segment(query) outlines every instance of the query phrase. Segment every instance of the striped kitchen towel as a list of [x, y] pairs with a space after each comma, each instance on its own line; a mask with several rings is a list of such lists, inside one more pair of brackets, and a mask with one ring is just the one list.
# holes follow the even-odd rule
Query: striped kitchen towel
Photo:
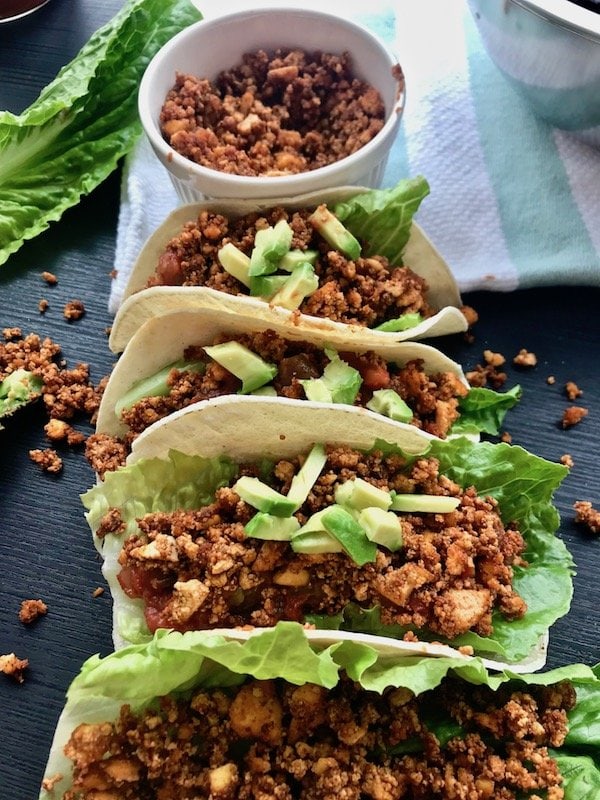
[[[505, 291], [538, 285], [600, 285], [600, 150], [536, 118], [523, 98], [515, 92], [486, 54], [467, 6], [458, 0], [405, 0], [393, 6], [384, 0], [346, 0], [344, 12], [375, 30], [395, 51], [406, 75], [407, 100], [400, 132], [390, 155], [383, 186], [393, 186], [400, 178], [422, 174], [428, 179], [432, 191], [420, 207], [417, 219], [449, 263], [462, 291], [489, 289]], [[153, 156], [145, 140], [141, 140], [124, 167], [115, 259], [116, 278], [113, 282], [109, 305], [113, 313], [119, 304], [132, 263], [146, 238], [178, 202], [166, 173]], [[208, 18], [215, 2], [196, 3]], [[221, 3], [221, 9], [231, 10], [236, 3]]]

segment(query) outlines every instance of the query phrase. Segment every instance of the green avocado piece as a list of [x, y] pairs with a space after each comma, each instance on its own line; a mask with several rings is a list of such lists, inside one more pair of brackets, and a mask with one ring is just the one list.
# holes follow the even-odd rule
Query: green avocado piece
[[282, 287], [290, 277], [286, 274], [282, 275], [276, 275], [267, 275], [255, 276], [250, 278], [250, 292], [251, 296], [257, 296], [269, 301]]
[[342, 545], [332, 536], [324, 530], [315, 530], [297, 534], [292, 537], [291, 542], [292, 550], [297, 553], [306, 554], [339, 553], [344, 551]]
[[309, 218], [309, 220], [315, 229], [330, 245], [334, 249], [339, 251], [352, 260], [359, 259], [361, 252], [361, 246], [358, 240], [354, 236], [326, 206], [322, 203], [313, 213]]
[[362, 382], [362, 378], [359, 371], [349, 365], [339, 357], [335, 351], [325, 350], [330, 361], [326, 366], [321, 377], [305, 379], [300, 381], [304, 389], [307, 399], [314, 401], [349, 404], [353, 406]]
[[441, 495], [413, 494], [398, 494], [392, 491], [392, 502], [390, 507], [392, 510], [410, 513], [448, 513], [456, 509], [460, 503], [459, 498]]
[[306, 379], [301, 379], [299, 382], [303, 387], [307, 400], [314, 402], [333, 403], [333, 397], [330, 389], [322, 378], [310, 378]]
[[244, 501], [259, 511], [279, 517], [288, 517], [292, 515], [296, 509], [295, 503], [255, 477], [245, 476], [241, 476], [237, 481], [232, 488], [240, 497]]
[[387, 511], [380, 507], [367, 507], [362, 510], [358, 517], [357, 522], [365, 531], [367, 538], [375, 543], [384, 547], [393, 552], [399, 550], [403, 544], [403, 537], [402, 526], [399, 517], [391, 511]]
[[226, 271], [247, 287], [251, 286], [249, 271], [250, 263], [250, 258], [244, 253], [231, 243], [227, 243], [217, 253], [218, 260]]
[[366, 404], [367, 408], [377, 413], [384, 415], [393, 420], [406, 423], [410, 422], [413, 417], [413, 412], [407, 404], [394, 389], [381, 389], [373, 392], [372, 398]]
[[0, 383], [0, 417], [10, 415], [19, 408], [38, 397], [41, 392], [43, 385], [43, 381], [41, 377], [23, 368], [19, 368], [6, 376]]
[[424, 318], [417, 312], [408, 312], [398, 317], [384, 322], [373, 329], [385, 332], [398, 332], [407, 330], [420, 324]]
[[293, 236], [293, 232], [287, 221], [281, 219], [274, 226], [258, 230], [255, 235], [254, 246], [250, 256], [249, 275], [251, 277], [270, 274], [275, 272], [281, 259], [290, 249]]
[[312, 448], [299, 471], [293, 478], [291, 482], [287, 497], [296, 503], [296, 509], [300, 508], [307, 498], [313, 486], [317, 480], [326, 462], [327, 458], [323, 444], [315, 444]]
[[272, 380], [277, 373], [277, 366], [268, 363], [246, 347], [235, 341], [231, 341], [202, 348], [210, 357], [242, 381], [242, 386], [238, 393], [243, 394], [250, 393]]
[[168, 376], [173, 369], [180, 371], [187, 371], [199, 373], [203, 373], [206, 367], [206, 363], [199, 361], [187, 362], [182, 359], [168, 365], [152, 375], [146, 377], [135, 383], [115, 404], [115, 414], [119, 420], [122, 412], [131, 408], [138, 402], [147, 397], [168, 396], [172, 388], [168, 384]]
[[335, 499], [338, 504], [351, 507], [353, 509], [361, 510], [371, 507], [377, 507], [384, 510], [388, 510], [392, 503], [392, 496], [389, 492], [379, 488], [361, 478], [355, 478], [355, 479], [347, 481], [337, 487], [335, 491]]
[[315, 250], [307, 250], [296, 249], [286, 252], [279, 262], [278, 268], [290, 272], [303, 263], [307, 263], [314, 265], [318, 256], [318, 252]]
[[290, 541], [293, 534], [297, 532], [300, 528], [300, 524], [296, 518], [292, 516], [288, 517], [280, 517], [270, 514], [262, 512], [258, 512], [244, 527], [246, 535], [253, 538], [272, 541]]
[[359, 566], [376, 561], [377, 545], [368, 539], [364, 530], [354, 518], [351, 513], [339, 505], [333, 505], [326, 509], [321, 519], [322, 524], [327, 532], [337, 539], [351, 559]]
[[270, 302], [274, 305], [281, 306], [291, 310], [297, 309], [305, 298], [314, 292], [318, 287], [318, 278], [315, 273], [313, 266], [306, 262], [293, 270], [283, 285], [272, 298]]

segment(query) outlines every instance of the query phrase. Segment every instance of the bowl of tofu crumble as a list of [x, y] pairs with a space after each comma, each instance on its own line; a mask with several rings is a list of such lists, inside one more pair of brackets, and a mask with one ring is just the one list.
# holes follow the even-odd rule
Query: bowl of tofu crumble
[[205, 199], [253, 199], [291, 196], [347, 183], [377, 188], [381, 183], [389, 152], [400, 126], [405, 96], [404, 75], [395, 56], [380, 39], [358, 23], [313, 9], [268, 7], [247, 9], [196, 23], [168, 41], [149, 64], [139, 88], [138, 105], [141, 122], [152, 149], [169, 173], [180, 200], [187, 203]]

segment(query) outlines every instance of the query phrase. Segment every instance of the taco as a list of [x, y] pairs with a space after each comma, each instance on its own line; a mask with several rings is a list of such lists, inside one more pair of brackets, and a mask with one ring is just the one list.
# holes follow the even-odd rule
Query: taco
[[551, 624], [570, 608], [573, 562], [563, 542], [554, 535], [560, 521], [551, 500], [567, 469], [505, 444], [475, 443], [463, 437], [452, 440], [425, 439], [420, 431], [397, 427], [352, 407], [309, 406], [299, 400], [292, 408], [276, 399], [249, 397], [241, 402], [222, 397], [154, 424], [135, 440], [128, 466], [106, 474], [104, 481], [81, 496], [114, 600], [114, 635], [116, 645], [146, 641], [156, 628], [197, 629], [271, 626], [284, 619], [324, 628], [371, 634], [387, 648], [399, 640], [439, 642], [488, 658], [488, 664], [542, 665], [546, 656], [543, 640]]
[[570, 800], [596, 800], [600, 780], [598, 725], [593, 724], [600, 699], [599, 671], [577, 663], [548, 672], [516, 676], [510, 673], [488, 674], [478, 659], [385, 658], [363, 643], [334, 643], [315, 653], [298, 625], [284, 623], [241, 644], [218, 635], [159, 633], [151, 643], [86, 661], [69, 688], [50, 753], [40, 800], [78, 800], [158, 798], [185, 800], [202, 797], [247, 800], [274, 798], [324, 800], [341, 797], [351, 800], [390, 800], [426, 798], [433, 800], [543, 797]]
[[136, 261], [112, 327], [109, 343], [112, 352], [121, 352], [130, 338], [146, 319], [180, 309], [210, 308], [219, 313], [237, 313], [262, 317], [266, 328], [279, 321], [299, 326], [309, 333], [316, 330], [360, 337], [368, 345], [387, 340], [418, 339], [463, 331], [467, 328], [456, 283], [448, 266], [411, 218], [429, 187], [424, 179], [416, 177], [388, 190], [368, 190], [361, 187], [346, 187], [284, 200], [213, 202], [183, 206], [172, 213], [145, 244]]
[[150, 319], [136, 332], [115, 365], [105, 388], [98, 414], [96, 433], [88, 439], [86, 451], [93, 467], [100, 476], [125, 460], [133, 440], [153, 423], [181, 409], [223, 395], [237, 396], [256, 395], [277, 397], [283, 402], [294, 400], [354, 405], [384, 415], [393, 425], [411, 425], [439, 438], [466, 433], [476, 437], [482, 432], [497, 435], [506, 411], [519, 400], [520, 386], [503, 393], [484, 388], [470, 388], [460, 366], [434, 347], [418, 342], [388, 342], [366, 350], [355, 338], [336, 336], [333, 341], [317, 331], [303, 338], [303, 331], [281, 324], [265, 331], [261, 318], [237, 315], [224, 315], [200, 308], [194, 312], [179, 311]]

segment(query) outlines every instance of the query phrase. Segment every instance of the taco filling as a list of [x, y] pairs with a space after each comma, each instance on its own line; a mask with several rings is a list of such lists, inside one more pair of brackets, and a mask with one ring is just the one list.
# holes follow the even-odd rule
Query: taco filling
[[72, 788], [64, 794], [64, 800], [92, 800], [98, 797], [125, 799], [159, 797], [183, 800], [199, 797], [283, 800], [329, 800], [333, 798], [391, 800], [402, 798], [514, 798], [541, 794], [554, 800], [564, 797], [560, 769], [548, 749], [563, 745], [568, 729], [567, 713], [575, 706], [576, 692], [568, 681], [548, 687], [502, 687], [496, 691], [452, 678], [416, 697], [404, 687], [387, 689], [382, 695], [367, 691], [345, 677], [332, 690], [313, 684], [296, 686], [277, 680], [247, 680], [242, 686], [226, 689], [199, 689], [185, 697], [165, 696], [138, 714], [124, 704], [116, 721], [78, 725], [65, 746], [65, 755], [74, 763]]
[[[228, 483], [217, 489], [212, 502], [198, 509], [148, 513], [138, 519], [136, 532], [125, 539], [118, 557], [120, 586], [129, 598], [142, 598], [148, 629], [173, 628], [179, 631], [245, 625], [272, 626], [280, 620], [311, 621], [313, 614], [334, 618], [352, 604], [364, 609], [379, 608], [383, 625], [402, 626], [409, 641], [417, 638], [414, 630], [426, 629], [450, 641], [470, 630], [487, 637], [493, 632], [492, 613], [496, 610], [510, 621], [524, 616], [527, 604], [512, 587], [513, 565], [523, 565], [524, 538], [514, 524], [503, 524], [495, 499], [478, 496], [474, 487], [463, 489], [440, 473], [436, 458], [419, 458], [410, 468], [400, 455], [365, 454], [344, 446], [324, 448], [316, 445], [305, 459], [280, 460], [266, 476], [258, 465], [243, 465]], [[96, 533], [101, 538], [124, 532], [124, 523], [117, 508], [105, 512]]]

